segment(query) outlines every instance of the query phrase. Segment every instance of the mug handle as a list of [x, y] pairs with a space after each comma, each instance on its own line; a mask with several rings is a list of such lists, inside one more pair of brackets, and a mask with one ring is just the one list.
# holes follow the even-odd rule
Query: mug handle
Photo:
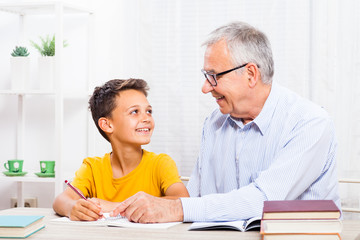
[[8, 162], [5, 162], [4, 165], [5, 169], [9, 170], [9, 167], [7, 166], [8, 164]]

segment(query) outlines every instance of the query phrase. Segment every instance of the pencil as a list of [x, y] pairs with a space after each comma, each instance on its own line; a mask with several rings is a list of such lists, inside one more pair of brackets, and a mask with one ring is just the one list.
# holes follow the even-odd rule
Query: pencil
[[74, 191], [82, 198], [85, 200], [87, 200], [85, 196], [71, 184], [69, 181], [65, 180], [65, 183]]

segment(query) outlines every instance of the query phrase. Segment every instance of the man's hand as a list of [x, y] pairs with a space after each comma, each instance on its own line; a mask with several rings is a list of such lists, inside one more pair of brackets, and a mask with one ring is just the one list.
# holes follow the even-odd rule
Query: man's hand
[[126, 217], [130, 221], [142, 223], [174, 222], [179, 221], [183, 221], [183, 212], [182, 205], [180, 199], [173, 200], [155, 197], [150, 195], [143, 192], [139, 192], [122, 202], [113, 210], [110, 216], [116, 216], [119, 214]]
[[82, 199], [77, 199], [79, 200], [76, 200], [69, 214], [69, 216], [70, 220], [77, 221], [95, 221], [101, 218], [102, 217], [102, 213], [99, 201], [96, 199], [90, 199], [86, 200]]

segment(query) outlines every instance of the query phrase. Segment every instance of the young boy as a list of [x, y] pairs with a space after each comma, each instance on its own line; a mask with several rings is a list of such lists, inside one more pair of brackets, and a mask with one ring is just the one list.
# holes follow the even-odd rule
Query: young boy
[[92, 96], [89, 101], [89, 106], [94, 121], [101, 135], [110, 142], [113, 151], [101, 157], [91, 157], [84, 159], [83, 163], [75, 175], [72, 185], [82, 192], [87, 201], [80, 197], [75, 191], [68, 187], [54, 201], [53, 208], [60, 215], [67, 216], [72, 220], [84, 220], [91, 221], [101, 218], [103, 212], [109, 212], [117, 206], [122, 201], [140, 191], [159, 197], [177, 198], [189, 196], [185, 186], [181, 181], [174, 161], [166, 154], [156, 154], [142, 149], [141, 145], [148, 144], [154, 129], [154, 121], [152, 115], [152, 108], [147, 99], [148, 86], [144, 80], [139, 79], [119, 80], [115, 79], [109, 81], [100, 87], [96, 87]]

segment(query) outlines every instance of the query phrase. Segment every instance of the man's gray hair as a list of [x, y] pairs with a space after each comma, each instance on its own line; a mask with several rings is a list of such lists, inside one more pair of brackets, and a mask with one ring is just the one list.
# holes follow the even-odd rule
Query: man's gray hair
[[[232, 59], [231, 60], [235, 67], [250, 62], [254, 63], [258, 65], [261, 77], [263, 83], [268, 84], [272, 84], [272, 79], [274, 72], [274, 65], [271, 47], [270, 43], [265, 34], [250, 25], [243, 22], [233, 22], [226, 25], [222, 26], [211, 32], [207, 40], [202, 44], [205, 46], [210, 46], [223, 39], [226, 41]], [[243, 69], [239, 70], [243, 72]]]

